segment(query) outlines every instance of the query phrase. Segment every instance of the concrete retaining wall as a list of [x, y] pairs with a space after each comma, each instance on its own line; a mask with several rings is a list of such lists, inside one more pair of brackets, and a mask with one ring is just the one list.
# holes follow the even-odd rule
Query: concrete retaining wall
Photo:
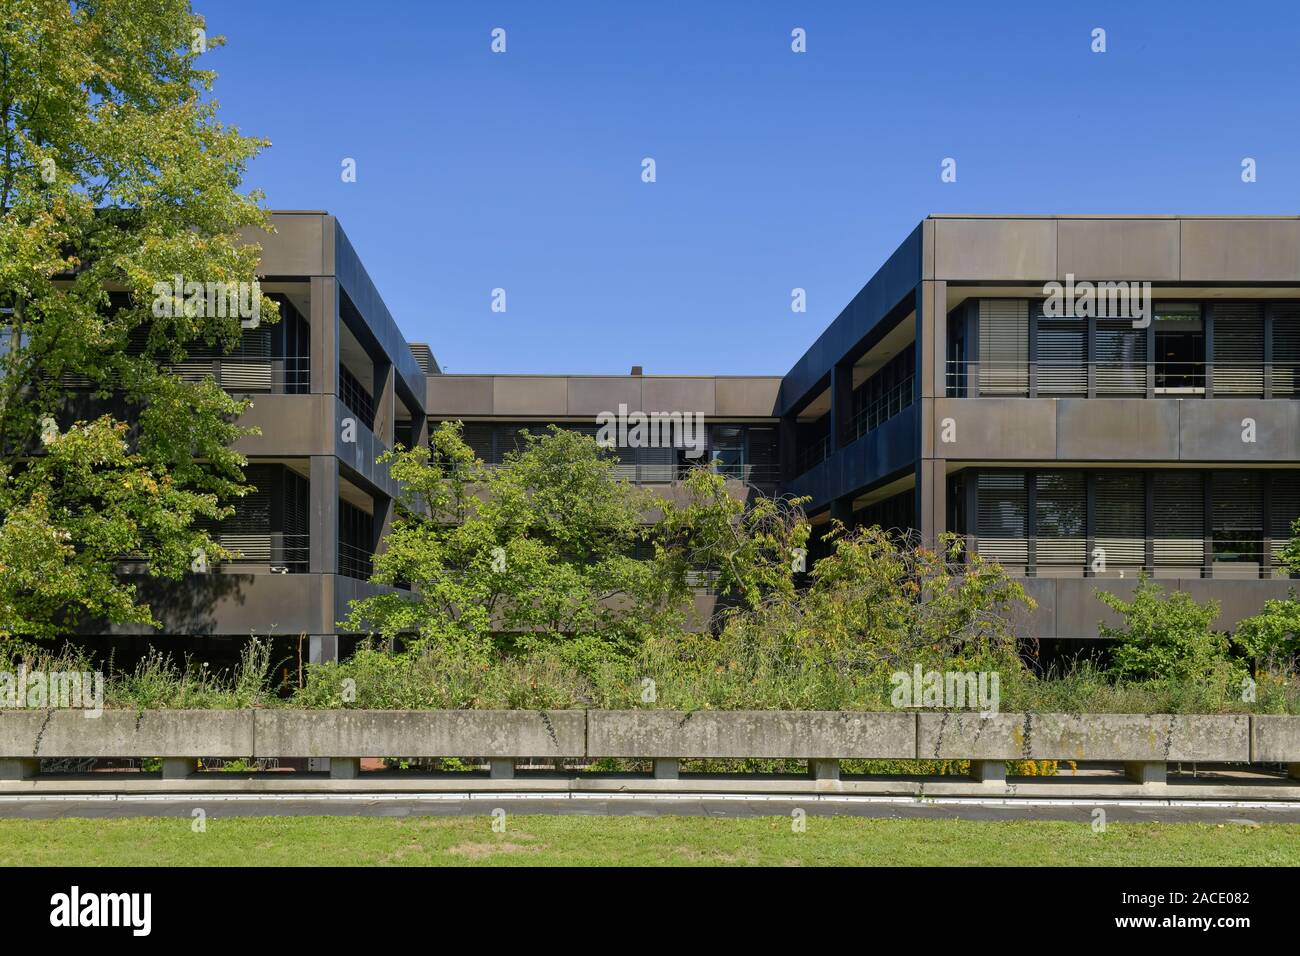
[[1246, 715], [1207, 716], [1193, 715], [1136, 715], [998, 714], [985, 717], [974, 713], [918, 714], [917, 756], [924, 759], [1060, 759], [1086, 761], [1155, 761], [1249, 762], [1250, 758], [1250, 717]]
[[83, 757], [250, 757], [254, 752], [254, 711], [224, 710], [166, 710], [137, 712], [131, 711], [105, 711], [98, 717], [89, 717], [82, 710], [0, 710], [0, 758]]
[[1268, 763], [1295, 763], [1300, 762], [1300, 716], [1252, 716], [1251, 762]]
[[666, 711], [592, 711], [588, 712], [587, 755], [594, 757], [658, 758], [909, 758], [915, 755], [915, 715], [907, 713], [798, 712], [768, 711], [705, 711], [689, 713]]
[[473, 756], [505, 758], [518, 757], [582, 757], [585, 745], [585, 720], [583, 711], [357, 711], [318, 712], [283, 710], [265, 710], [256, 712], [256, 752], [257, 756], [296, 757], [351, 757], [384, 756], [430, 757]]
[[375, 711], [106, 711], [96, 719], [74, 710], [0, 710], [0, 759], [28, 760], [41, 757], [258, 757], [475, 756], [505, 760], [515, 757], [734, 758], [854, 759], [1066, 759], [1082, 761], [1300, 763], [1300, 717], [1251, 716], [1002, 714], [983, 717], [974, 713], [873, 713], [745, 711]]

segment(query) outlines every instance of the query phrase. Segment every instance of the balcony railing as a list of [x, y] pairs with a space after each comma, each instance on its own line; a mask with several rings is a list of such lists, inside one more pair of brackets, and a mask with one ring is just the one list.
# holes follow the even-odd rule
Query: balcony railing
[[310, 536], [306, 534], [290, 534], [279, 532], [220, 532], [215, 535], [216, 541], [235, 555], [224, 565], [231, 569], [238, 565], [252, 565], [265, 566], [273, 573], [305, 573], [308, 569], [310, 554]]
[[374, 554], [372, 550], [340, 541], [338, 545], [338, 552], [337, 573], [344, 576], [365, 580], [369, 579], [373, 573], [373, 564]]
[[1151, 537], [1149, 558], [1147, 537], [1096, 536], [1090, 542], [1081, 536], [1027, 538], [1013, 535], [968, 536], [975, 552], [986, 559], [996, 561], [1014, 573], [1028, 573], [1042, 577], [1136, 578], [1142, 572], [1154, 577], [1211, 577], [1217, 579], [1288, 578], [1289, 574], [1281, 568], [1281, 550], [1287, 545], [1287, 538], [1264, 539], [1218, 532], [1207, 539], [1203, 537]]
[[914, 397], [914, 376], [908, 376], [905, 380], [901, 381], [886, 391], [878, 398], [866, 406], [853, 417], [846, 427], [845, 441], [853, 441], [873, 430], [911, 405]]
[[973, 361], [948, 361], [946, 388], [948, 397], [1031, 397], [1199, 397], [1300, 398], [1300, 363], [1256, 363], [1165, 361], [1137, 362], [987, 362]]
[[[620, 463], [615, 465], [614, 474], [616, 478], [636, 484], [677, 484], [686, 479], [694, 468], [704, 465], [710, 465], [711, 470], [729, 479], [756, 485], [776, 485], [781, 479], [781, 467], [777, 464], [726, 464], [719, 461], [711, 464], [703, 457], [696, 460], [699, 464], [685, 464], [673, 462], [659, 463]], [[503, 463], [482, 463], [484, 469], [497, 469], [503, 467]]]

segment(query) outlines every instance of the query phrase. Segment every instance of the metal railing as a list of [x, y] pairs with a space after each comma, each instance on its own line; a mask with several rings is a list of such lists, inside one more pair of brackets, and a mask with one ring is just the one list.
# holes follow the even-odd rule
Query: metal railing
[[796, 474], [803, 474], [828, 458], [831, 450], [830, 436], [827, 435], [809, 445], [799, 448], [796, 458]]
[[276, 532], [218, 532], [215, 536], [218, 543], [233, 553], [233, 557], [221, 564], [229, 566], [252, 564], [267, 566], [272, 573], [305, 573], [308, 569], [310, 558], [310, 534], [291, 534]]
[[991, 397], [1145, 397], [1149, 394], [1159, 397], [1253, 397], [1300, 398], [1300, 364], [1290, 362], [1256, 363], [1166, 361], [1090, 362], [1054, 362], [951, 360], [947, 362], [946, 389], [948, 397], [986, 396]]
[[909, 376], [904, 380], [898, 383], [857, 413], [848, 424], [845, 430], [845, 441], [854, 441], [878, 427], [910, 406], [914, 399], [914, 376]]
[[373, 566], [374, 554], [372, 550], [363, 548], [340, 541], [338, 545], [337, 574], [367, 581], [373, 573]]
[[1062, 537], [1001, 535], [966, 536], [974, 551], [987, 560], [995, 560], [1009, 570], [1041, 576], [1123, 578], [1144, 573], [1154, 577], [1196, 577], [1248, 580], [1291, 577], [1281, 566], [1281, 552], [1288, 542], [1287, 538], [1264, 539], [1219, 533], [1208, 537], [1124, 537], [1097, 535], [1090, 539], [1079, 536]]
[[[685, 480], [696, 466], [708, 465], [712, 471], [729, 479], [757, 485], [774, 485], [780, 481], [782, 472], [780, 464], [725, 464], [718, 461], [711, 462], [702, 457], [693, 464], [672, 462], [658, 463], [620, 463], [615, 466], [614, 477], [635, 484], [677, 484]], [[490, 470], [502, 468], [505, 464], [498, 462], [484, 462], [481, 467]]]

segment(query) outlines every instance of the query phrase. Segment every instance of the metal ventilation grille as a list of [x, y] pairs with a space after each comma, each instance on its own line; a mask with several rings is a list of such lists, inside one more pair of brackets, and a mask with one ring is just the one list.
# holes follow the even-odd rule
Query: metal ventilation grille
[[1131, 320], [1099, 320], [1096, 329], [1096, 386], [1098, 395], [1125, 396], [1145, 396], [1147, 388], [1147, 334], [1145, 329], [1135, 329]]
[[978, 502], [979, 554], [1007, 565], [1025, 565], [1028, 559], [1026, 482], [1024, 473], [981, 473], [978, 478]]
[[1264, 379], [1264, 320], [1262, 304], [1257, 303], [1218, 303], [1213, 306], [1214, 340], [1214, 391], [1216, 395], [1237, 395], [1262, 396]]
[[1036, 560], [1039, 565], [1064, 565], [1083, 567], [1086, 555], [1086, 495], [1084, 474], [1080, 472], [1041, 472], [1036, 477]]
[[1137, 473], [1119, 472], [1100, 472], [1096, 479], [1096, 546], [1102, 549], [1107, 568], [1140, 567], [1145, 564], [1145, 493], [1143, 476]]
[[1026, 300], [1004, 299], [982, 299], [979, 308], [979, 389], [981, 395], [1002, 395], [1025, 396], [1028, 392], [1028, 304]]
[[1087, 337], [1086, 324], [1083, 320], [1047, 318], [1041, 315], [1042, 307], [1040, 303], [1037, 307], [1040, 314], [1037, 327], [1037, 390], [1039, 395], [1087, 395]]
[[1175, 567], [1200, 567], [1204, 561], [1204, 491], [1202, 474], [1194, 471], [1159, 472], [1153, 479], [1154, 558], [1156, 566]]
[[1300, 303], [1287, 302], [1275, 304], [1273, 308], [1273, 396], [1278, 397], [1300, 397]]

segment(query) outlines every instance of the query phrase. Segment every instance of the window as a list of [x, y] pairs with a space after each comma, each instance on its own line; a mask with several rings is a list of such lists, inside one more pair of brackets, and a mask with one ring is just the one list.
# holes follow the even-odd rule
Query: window
[[1155, 344], [1155, 390], [1162, 394], [1198, 393], [1204, 390], [1205, 337], [1200, 305], [1196, 303], [1157, 303], [1154, 310]]

